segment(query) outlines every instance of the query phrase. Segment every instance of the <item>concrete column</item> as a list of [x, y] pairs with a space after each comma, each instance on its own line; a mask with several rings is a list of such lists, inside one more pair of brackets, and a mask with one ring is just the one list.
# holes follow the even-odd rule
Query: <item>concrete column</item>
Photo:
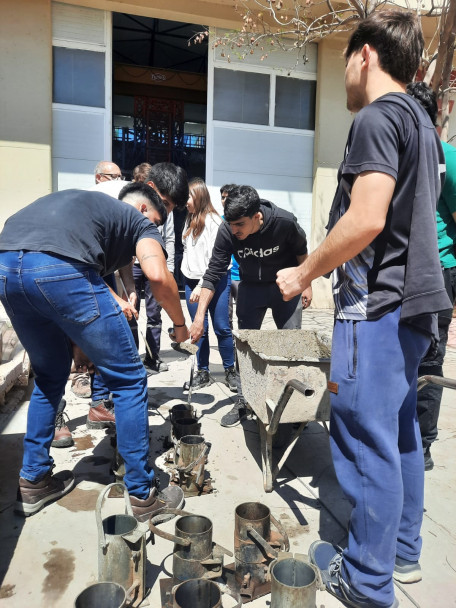
[[[337, 172], [339, 165], [343, 158], [345, 143], [353, 116], [346, 109], [346, 104], [344, 80], [345, 65], [343, 55], [344, 41], [324, 39], [319, 45], [318, 56], [315, 144], [314, 151], [314, 162], [315, 172], [313, 190], [312, 235], [310, 251], [313, 251], [324, 239], [326, 235], [325, 227], [328, 220], [328, 216], [337, 183]], [[313, 282], [313, 306], [317, 308], [333, 308], [333, 301], [330, 280], [321, 278]]]

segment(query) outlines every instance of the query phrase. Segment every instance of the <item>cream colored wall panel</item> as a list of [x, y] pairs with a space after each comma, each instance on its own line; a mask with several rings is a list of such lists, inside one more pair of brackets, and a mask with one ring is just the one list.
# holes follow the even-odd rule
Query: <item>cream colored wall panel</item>
[[50, 4], [48, 0], [21, 0], [21, 3], [0, 1], [0, 137], [7, 142], [26, 142], [32, 145], [50, 144], [51, 136], [51, 82], [52, 76], [50, 40], [51, 36], [51, 25]]
[[90, 44], [100, 45], [104, 47], [106, 43], [105, 20], [105, 15], [103, 11], [96, 10], [89, 8], [68, 5], [56, 2], [52, 2], [52, 33], [54, 43], [65, 41], [79, 42], [85, 45]]
[[[316, 169], [313, 192], [312, 219], [312, 236], [310, 246], [311, 251], [315, 250], [326, 237], [326, 225], [328, 221], [329, 212], [333, 199], [337, 184], [337, 169], [332, 169], [320, 167]], [[313, 282], [313, 306], [317, 308], [333, 308], [333, 302], [331, 281], [322, 277]]]
[[29, 142], [12, 144], [0, 140], [0, 231], [6, 219], [13, 214], [40, 197], [50, 193], [51, 189], [51, 167], [50, 146], [44, 145], [39, 145]]
[[346, 108], [346, 98], [344, 82], [345, 67], [342, 43], [338, 47], [334, 42], [324, 41], [319, 45], [319, 54], [316, 107], [317, 111], [315, 131], [315, 167], [324, 167], [337, 168], [343, 159], [344, 147], [353, 116]]

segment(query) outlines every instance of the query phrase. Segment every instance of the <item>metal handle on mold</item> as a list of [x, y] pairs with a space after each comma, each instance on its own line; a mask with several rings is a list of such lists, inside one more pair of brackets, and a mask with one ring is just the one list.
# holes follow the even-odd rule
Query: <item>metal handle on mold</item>
[[101, 512], [102, 505], [106, 495], [113, 487], [117, 486], [123, 490], [123, 492], [125, 503], [125, 514], [133, 517], [133, 515], [130, 498], [126, 486], [122, 483], [118, 482], [114, 482], [106, 486], [100, 493], [97, 500], [95, 512], [98, 531], [98, 534], [100, 539], [100, 545], [104, 550], [107, 546], [107, 545], [102, 523]]
[[[170, 533], [168, 533], [160, 529], [154, 524], [152, 522], [152, 517], [149, 521], [149, 528], [152, 534], [156, 535], [160, 537], [183, 546], [189, 546], [192, 542], [190, 538], [179, 537]], [[193, 515], [191, 513], [183, 510], [171, 508], [165, 508], [160, 510], [160, 514], [171, 514], [179, 516]]]

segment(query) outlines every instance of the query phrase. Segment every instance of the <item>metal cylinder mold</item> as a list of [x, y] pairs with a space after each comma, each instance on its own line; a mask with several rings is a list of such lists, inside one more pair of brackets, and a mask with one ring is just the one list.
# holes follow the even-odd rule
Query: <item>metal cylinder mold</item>
[[201, 435], [201, 425], [195, 417], [187, 417], [185, 418], [177, 419], [173, 425], [174, 436], [178, 440], [187, 435]]
[[183, 582], [174, 589], [173, 598], [173, 608], [222, 608], [221, 593], [220, 589], [217, 584], [211, 581], [202, 579], [194, 579]]
[[196, 515], [187, 515], [177, 519], [175, 527], [175, 537], [180, 538], [187, 539], [191, 542], [186, 546], [176, 542], [173, 553], [173, 576], [180, 581], [196, 578], [201, 578], [206, 574], [207, 570], [201, 562], [212, 559], [212, 535], [213, 529], [211, 520], [204, 516]]
[[180, 403], [173, 406], [170, 410], [170, 416], [171, 424], [174, 425], [176, 421], [185, 418], [190, 418], [194, 417], [194, 412], [191, 407], [188, 406], [188, 404]]
[[[235, 577], [236, 585], [240, 590], [241, 595], [250, 599], [269, 593], [270, 588], [269, 575], [269, 565], [276, 558], [278, 553], [277, 549], [287, 550], [289, 545], [288, 538], [280, 523], [272, 516], [269, 509], [266, 505], [256, 502], [248, 502], [237, 506], [235, 512], [234, 550], [235, 556]], [[271, 521], [277, 529], [278, 533], [271, 531]]]
[[179, 454], [177, 464], [177, 470], [179, 474], [179, 484], [183, 490], [186, 496], [199, 494], [203, 491], [205, 472], [205, 464], [207, 448], [204, 438], [200, 435], [185, 435], [180, 439], [178, 450]]
[[126, 590], [120, 585], [113, 582], [100, 582], [90, 586], [78, 595], [74, 604], [74, 608], [123, 608], [126, 604]]
[[316, 573], [313, 567], [309, 564], [301, 560], [293, 558], [286, 558], [273, 563], [271, 567], [271, 608], [294, 608], [298, 606], [301, 608], [315, 608], [316, 604], [316, 596], [317, 582]]
[[[138, 522], [133, 515], [127, 488], [122, 484], [117, 483], [108, 485], [100, 494], [98, 498], [95, 513], [97, 522], [99, 543], [98, 558], [99, 581], [116, 583], [126, 589], [129, 606], [139, 606], [144, 598], [145, 592], [146, 551], [145, 542], [145, 534], [148, 529], [147, 524]], [[125, 514], [110, 515], [102, 520], [101, 511], [104, 498], [113, 486], [119, 486], [123, 489], [125, 502]]]

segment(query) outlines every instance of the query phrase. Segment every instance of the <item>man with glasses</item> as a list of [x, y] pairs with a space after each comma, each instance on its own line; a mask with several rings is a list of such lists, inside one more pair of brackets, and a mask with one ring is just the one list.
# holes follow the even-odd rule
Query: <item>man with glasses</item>
[[116, 164], [109, 161], [100, 161], [97, 165], [95, 169], [95, 181], [97, 184], [102, 182], [109, 181], [123, 180], [124, 178], [119, 167]]

